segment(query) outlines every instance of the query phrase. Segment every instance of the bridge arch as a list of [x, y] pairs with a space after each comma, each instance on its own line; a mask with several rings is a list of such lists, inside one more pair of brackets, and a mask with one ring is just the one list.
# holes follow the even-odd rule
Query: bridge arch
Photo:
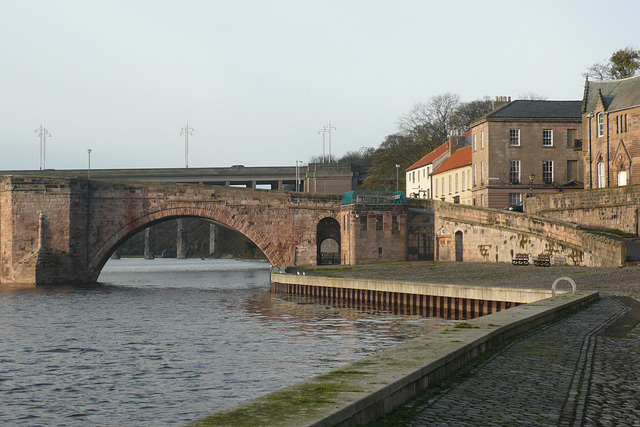
[[[325, 217], [318, 222], [317, 227], [316, 242], [317, 240], [317, 264], [333, 264], [340, 261], [341, 248], [340, 247], [340, 223], [335, 218], [329, 217]], [[328, 248], [338, 248], [334, 251], [330, 250], [323, 251], [323, 248]], [[335, 256], [328, 254], [335, 254]]]
[[230, 212], [208, 206], [171, 206], [157, 211], [145, 213], [138, 217], [129, 221], [116, 231], [109, 235], [101, 242], [97, 242], [97, 249], [89, 261], [89, 271], [95, 281], [98, 278], [102, 269], [111, 256], [127, 239], [151, 225], [171, 219], [184, 218], [196, 218], [216, 223], [239, 232], [252, 241], [265, 255], [268, 261], [273, 265], [284, 266], [286, 263], [276, 245], [272, 244], [271, 240], [251, 221], [243, 215], [237, 215]]

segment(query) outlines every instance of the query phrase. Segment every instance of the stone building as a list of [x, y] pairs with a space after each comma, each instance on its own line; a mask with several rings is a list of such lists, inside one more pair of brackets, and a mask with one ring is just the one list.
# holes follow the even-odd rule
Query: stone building
[[582, 127], [582, 101], [511, 100], [511, 97], [496, 97], [493, 111], [475, 122], [471, 124], [472, 156], [472, 204], [476, 206], [499, 208], [519, 205], [527, 195], [583, 188], [583, 170], [580, 156], [576, 150], [576, 140], [581, 139]]
[[463, 204], [472, 204], [472, 198], [471, 176], [472, 166], [472, 146], [466, 146], [457, 150], [438, 167], [431, 173], [433, 184], [433, 197], [442, 201]]
[[582, 137], [583, 141], [585, 188], [599, 188], [640, 184], [640, 76], [623, 79], [607, 81], [586, 81], [583, 100], [583, 126]]

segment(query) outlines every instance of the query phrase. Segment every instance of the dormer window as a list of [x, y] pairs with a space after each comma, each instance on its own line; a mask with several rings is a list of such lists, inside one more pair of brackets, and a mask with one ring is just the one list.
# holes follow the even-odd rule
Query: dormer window
[[601, 111], [600, 113], [598, 113], [596, 117], [597, 121], [597, 136], [599, 137], [603, 137], [604, 135], [604, 115]]

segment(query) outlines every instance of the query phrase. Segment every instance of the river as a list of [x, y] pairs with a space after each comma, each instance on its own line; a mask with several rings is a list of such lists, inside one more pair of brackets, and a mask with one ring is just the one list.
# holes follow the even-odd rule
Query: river
[[0, 288], [0, 424], [24, 426], [176, 426], [321, 373], [447, 324], [446, 320], [404, 316], [319, 304], [310, 304], [308, 300], [269, 294], [269, 264], [228, 260], [122, 259], [108, 261], [100, 277], [100, 284], [83, 287]]

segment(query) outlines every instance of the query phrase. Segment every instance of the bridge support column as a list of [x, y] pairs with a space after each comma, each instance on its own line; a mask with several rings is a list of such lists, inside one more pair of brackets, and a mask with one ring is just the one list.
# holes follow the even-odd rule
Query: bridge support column
[[219, 229], [217, 225], [212, 223], [210, 225], [209, 250], [209, 255], [213, 254], [216, 251], [218, 238], [219, 236]]
[[186, 226], [183, 219], [177, 219], [177, 259], [187, 259], [187, 231]]
[[144, 255], [145, 259], [155, 259], [155, 235], [153, 226], [145, 228], [145, 242]]

